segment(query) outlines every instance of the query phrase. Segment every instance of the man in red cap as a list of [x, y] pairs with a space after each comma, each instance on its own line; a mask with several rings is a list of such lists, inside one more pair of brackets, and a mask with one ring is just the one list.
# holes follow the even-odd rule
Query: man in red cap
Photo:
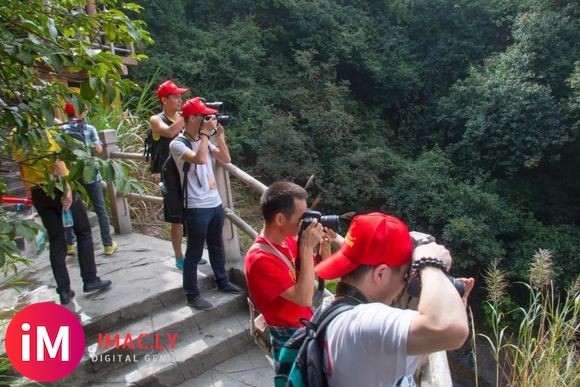
[[[462, 279], [467, 285], [463, 300], [446, 275], [452, 261], [449, 251], [434, 242], [413, 248], [409, 231], [403, 222], [392, 216], [376, 212], [365, 215], [358, 215], [353, 219], [342, 248], [316, 266], [315, 271], [320, 278], [327, 279], [341, 278], [336, 290], [336, 299], [347, 297], [358, 303], [355, 307], [340, 314], [329, 324], [326, 331], [324, 368], [329, 386], [378, 385], [414, 385], [411, 375], [419, 362], [419, 355], [444, 350], [456, 349], [463, 345], [469, 333], [467, 317], [464, 303], [473, 285], [473, 279]], [[411, 267], [411, 275], [419, 275], [422, 283], [418, 311], [398, 309], [390, 306], [405, 287], [407, 275]]]
[[[177, 87], [173, 81], [168, 80], [159, 85], [157, 92], [157, 97], [160, 101], [162, 105], [162, 112], [150, 118], [151, 131], [146, 141], [146, 153], [150, 159], [150, 168], [152, 173], [161, 173], [162, 166], [169, 155], [169, 145], [172, 139], [176, 137], [184, 127], [184, 123], [183, 119], [179, 113], [182, 103], [182, 95], [190, 89]], [[175, 262], [177, 268], [183, 270], [184, 257], [182, 247], [182, 237], [183, 233], [181, 217], [173, 217], [165, 211], [164, 216], [165, 221], [171, 224], [170, 234], [176, 261]]]
[[[185, 125], [184, 133], [171, 141], [170, 152], [177, 166], [182, 184], [186, 178], [185, 194], [186, 198], [185, 219], [185, 226], [187, 230], [187, 247], [183, 269], [183, 285], [188, 305], [194, 308], [204, 310], [213, 308], [212, 304], [201, 296], [197, 283], [197, 267], [202, 257], [204, 243], [207, 243], [210, 261], [218, 289], [229, 294], [242, 294], [242, 289], [229, 282], [225, 267], [225, 260], [222, 245], [222, 231], [224, 220], [224, 212], [212, 165], [213, 157], [226, 164], [231, 161], [223, 126], [218, 124], [215, 114], [216, 110], [206, 107], [201, 98], [194, 98], [185, 102], [182, 107], [182, 114]], [[191, 163], [185, 177], [183, 167], [185, 162]], [[215, 145], [210, 142], [210, 138], [214, 138]]]

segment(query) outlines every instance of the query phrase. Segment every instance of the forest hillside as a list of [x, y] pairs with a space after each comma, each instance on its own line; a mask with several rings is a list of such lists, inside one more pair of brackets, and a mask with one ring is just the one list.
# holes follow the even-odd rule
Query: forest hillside
[[580, 271], [578, 248], [580, 244], [580, 126], [580, 28], [578, 3], [570, 1], [525, 0], [385, 0], [381, 1], [291, 0], [226, 1], [178, 0], [167, 2], [140, 0], [142, 18], [156, 43], [145, 48], [149, 58], [133, 70], [131, 77], [142, 84], [159, 70], [155, 83], [169, 78], [192, 89], [188, 95], [223, 101], [234, 120], [227, 130], [233, 162], [267, 183], [286, 178], [303, 185], [312, 173], [317, 177], [310, 197], [321, 195], [320, 209], [325, 213], [383, 210], [401, 217], [414, 229], [430, 233], [452, 249], [458, 269], [477, 274], [495, 259], [514, 278], [527, 278], [529, 261], [539, 248], [553, 251], [555, 271], [561, 285], [569, 284]]

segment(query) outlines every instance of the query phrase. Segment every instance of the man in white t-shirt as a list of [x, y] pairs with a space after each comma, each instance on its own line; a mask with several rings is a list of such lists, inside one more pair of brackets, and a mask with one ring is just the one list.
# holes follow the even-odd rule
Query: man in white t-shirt
[[[377, 212], [365, 215], [358, 215], [353, 219], [341, 249], [316, 266], [315, 271], [320, 278], [327, 279], [341, 278], [337, 291], [337, 297], [349, 297], [361, 303], [336, 317], [329, 325], [326, 332], [324, 369], [330, 386], [374, 386], [415, 385], [411, 376], [419, 363], [418, 355], [459, 348], [467, 338], [469, 331], [464, 302], [445, 274], [453, 262], [449, 253], [443, 246], [432, 243], [420, 246], [413, 251], [411, 238], [405, 224], [395, 217]], [[404, 310], [389, 306], [404, 289], [412, 262], [411, 275], [421, 275], [422, 287], [418, 311]], [[466, 282], [465, 300], [473, 285], [473, 278]]]
[[[194, 98], [185, 102], [182, 107], [182, 116], [185, 123], [184, 133], [175, 138], [170, 144], [170, 152], [174, 159], [183, 183], [183, 165], [186, 160], [190, 165], [187, 175], [185, 225], [187, 232], [187, 246], [183, 270], [183, 286], [187, 299], [187, 304], [194, 308], [204, 310], [213, 308], [213, 304], [201, 297], [197, 282], [197, 266], [202, 256], [204, 243], [207, 243], [210, 261], [218, 289], [229, 294], [241, 294], [242, 289], [229, 282], [225, 267], [225, 261], [222, 244], [222, 231], [224, 220], [224, 213], [212, 165], [213, 157], [224, 163], [229, 163], [231, 160], [225, 137], [223, 126], [218, 124], [215, 116], [216, 110], [208, 108], [200, 98]], [[215, 138], [215, 145], [209, 142], [211, 137]], [[183, 142], [189, 142], [190, 148]]]

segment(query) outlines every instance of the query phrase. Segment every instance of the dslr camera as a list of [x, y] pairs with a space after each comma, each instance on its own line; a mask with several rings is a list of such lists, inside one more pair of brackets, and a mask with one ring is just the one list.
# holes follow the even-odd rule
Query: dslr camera
[[[226, 126], [230, 123], [230, 116], [228, 115], [224, 115], [223, 112], [224, 103], [222, 102], [217, 101], [215, 102], [204, 102], [205, 106], [209, 108], [217, 110], [217, 112], [215, 115], [217, 122], [221, 125], [225, 127]], [[205, 117], [206, 120], [210, 120], [214, 115], [209, 115]]]
[[[413, 249], [421, 245], [430, 243], [435, 242], [435, 238], [431, 235], [414, 231], [410, 232], [413, 244]], [[421, 292], [421, 281], [419, 275], [413, 277], [409, 280], [407, 290], [407, 294], [412, 297], [419, 297]], [[465, 284], [457, 279], [449, 275], [447, 275], [448, 278], [452, 283], [460, 295], [463, 296], [465, 289]]]
[[340, 223], [340, 219], [339, 215], [322, 215], [321, 212], [309, 209], [303, 214], [302, 218], [301, 228], [300, 232], [307, 228], [315, 219], [325, 227], [329, 228], [338, 233]]

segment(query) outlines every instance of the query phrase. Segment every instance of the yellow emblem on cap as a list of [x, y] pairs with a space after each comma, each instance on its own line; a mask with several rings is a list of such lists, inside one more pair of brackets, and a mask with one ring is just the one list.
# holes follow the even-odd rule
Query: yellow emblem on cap
[[351, 235], [349, 231], [345, 237], [344, 243], [351, 247], [353, 246], [356, 239], [356, 238]]

